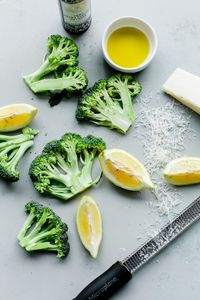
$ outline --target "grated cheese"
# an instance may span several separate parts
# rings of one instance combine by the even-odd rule
[[[157,106],[153,107],[151,101],[154,95],[146,96],[140,96],[137,102],[141,108],[137,114],[137,118],[135,123],[136,133],[137,136],[141,141],[146,168],[148,169],[155,187],[154,193],[156,200],[150,202],[151,207],[158,210],[160,215],[166,215],[169,217],[172,212],[173,214],[173,208],[180,203],[181,196],[179,191],[175,187],[171,186],[163,179],[162,175],[163,169],[169,161],[181,156],[184,149],[185,138],[192,135],[193,131],[190,122],[190,116],[186,108],[185,108],[180,104],[171,99],[163,104],[159,99],[159,92],[154,97],[158,98],[156,99]]]

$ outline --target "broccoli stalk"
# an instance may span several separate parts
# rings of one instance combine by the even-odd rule
[[[58,35],[52,35],[48,37],[47,46],[49,52],[40,68],[31,74],[27,75],[23,77],[26,83],[30,86],[30,84],[39,80],[46,75],[55,71],[61,66],[73,66],[77,64],[78,50],[77,45],[70,39],[66,37]]]
[[[85,185],[85,182],[92,183],[92,185],[100,180],[101,176],[101,173],[93,182],[92,175],[92,171],[95,159],[95,157],[105,149],[105,144],[100,140],[91,135],[88,135],[88,136],[81,140],[77,145],[77,153],[79,154],[79,158],[82,165],[81,173],[80,174],[79,179],[83,186]]]
[[[102,139],[95,137],[91,135],[87,137],[83,138],[79,135],[71,133],[67,133],[59,140],[50,142],[45,147],[42,154],[35,158],[32,163],[30,169],[30,175],[34,183],[35,188],[41,193],[44,193],[66,201],[72,197],[93,185],[99,181],[101,174],[94,179],[92,177],[92,171],[95,158],[99,153],[105,149],[105,144]]]
[[[132,75],[123,74],[118,74],[111,77],[107,80],[101,80],[95,84],[93,88],[88,90],[79,102],[76,113],[76,117],[78,121],[87,120],[92,122],[98,125],[105,126],[109,127],[111,129],[115,129],[120,132],[125,134],[131,125],[135,118],[135,114],[133,109],[132,98],[136,95],[141,91],[141,87],[139,83],[135,81]]]
[[[57,252],[57,257],[62,258],[68,254],[69,250],[68,236],[67,235],[68,228],[66,224],[62,222],[60,218],[48,207],[44,207],[38,203],[33,201],[25,204],[25,211],[28,215],[28,216],[18,235],[18,238],[20,246],[25,248],[28,252],[39,250],[53,251]]]
[[[52,78],[44,79],[31,83],[30,82],[30,87],[33,92],[36,93],[50,91],[61,91],[66,90],[66,91],[71,93],[80,91],[85,89],[87,86],[88,81],[86,76],[83,70],[79,67],[69,67],[56,78]]]
[[[30,128],[26,128],[22,130],[22,134],[19,134],[14,136],[10,135],[11,136],[5,135],[0,135],[0,176],[4,179],[9,182],[13,182],[19,180],[19,176],[20,176],[18,168],[19,161],[27,150],[29,148],[33,145],[33,142],[34,136],[39,132]]]

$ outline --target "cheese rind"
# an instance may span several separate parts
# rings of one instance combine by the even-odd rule
[[[200,114],[200,77],[194,75],[179,68],[177,68],[168,79],[163,86],[163,91],[170,95],[179,101],[183,104],[190,108],[194,111]]]

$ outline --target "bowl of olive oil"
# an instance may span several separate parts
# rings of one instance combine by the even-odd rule
[[[147,67],[154,57],[157,49],[157,36],[152,26],[143,20],[138,18],[132,17],[125,17],[114,20],[111,24],[110,23],[104,32],[102,42],[102,46],[104,57],[108,64],[115,69],[123,72],[132,73],[140,71]]]

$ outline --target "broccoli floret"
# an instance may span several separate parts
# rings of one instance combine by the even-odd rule
[[[25,204],[25,211],[28,216],[21,230],[18,235],[19,244],[23,247],[29,252],[39,250],[53,251],[57,252],[57,257],[64,258],[68,254],[69,250],[68,236],[67,234],[68,228],[66,224],[54,213],[52,209],[45,207],[38,203],[33,201]]]
[[[83,138],[79,135],[72,133],[66,133],[60,140],[52,141],[45,146],[42,154],[35,158],[32,163],[29,172],[34,184],[35,189],[42,194],[47,194],[66,201],[72,197],[93,185],[99,181],[101,174],[94,179],[92,177],[92,172],[94,161],[97,155],[104,150],[106,146],[103,140],[95,137],[91,135]]]
[[[85,73],[82,68],[78,67],[68,67],[67,69],[60,74],[57,75],[57,78],[52,78],[44,79],[31,83],[30,82],[30,87],[34,93],[44,92],[51,91],[61,91],[65,90],[69,93],[72,94],[75,92],[79,92],[83,90],[87,87],[88,81],[88,80]]]
[[[27,149],[31,147],[33,144],[33,140],[35,135],[39,132],[30,128],[25,128],[22,130],[22,134],[14,135],[15,136],[9,135],[3,135],[5,134],[0,135],[0,177],[9,182],[13,182],[19,180],[19,176],[20,176],[18,168],[18,165],[20,160],[23,156]]]
[[[78,62],[77,57],[78,59],[78,48],[76,44],[70,39],[64,36],[56,35],[52,35],[48,37],[47,47],[49,52],[40,68],[36,71],[35,72],[24,77],[25,82],[30,86],[30,84],[39,80],[44,76],[59,69],[59,67],[63,66],[67,67],[68,66],[75,66]]]
[[[76,113],[76,117],[78,121],[87,120],[92,122],[98,125],[105,126],[109,127],[111,129],[115,129],[120,132],[125,134],[131,125],[135,118],[135,114],[133,108],[132,100],[134,96],[138,94],[141,90],[141,86],[138,82],[134,80],[133,76],[128,74],[118,74],[111,77],[107,80],[101,80],[95,84],[93,88],[88,90],[80,100],[77,109]]]

